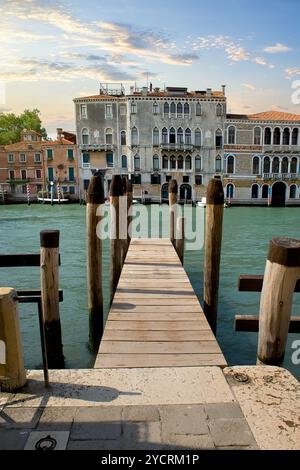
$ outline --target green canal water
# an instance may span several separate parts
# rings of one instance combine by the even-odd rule
[[[64,291],[64,302],[60,303],[64,350],[67,368],[85,368],[92,367],[94,358],[87,347],[88,333],[88,318],[86,304],[86,268],[85,207],[77,205],[61,206],[12,205],[0,207],[0,253],[39,252],[39,232],[43,229],[59,229],[61,233],[60,250],[62,262],[60,270],[60,286]],[[300,208],[233,207],[224,211],[224,223],[219,300],[218,327],[217,338],[229,364],[254,364],[256,359],[257,333],[235,333],[234,328],[234,317],[236,313],[254,314],[259,312],[259,293],[238,292],[237,283],[239,274],[263,274],[269,240],[276,236],[286,236],[300,238]],[[21,304],[20,309],[22,336],[26,368],[41,368],[41,353],[36,305]],[[21,289],[40,288],[39,268],[0,268],[0,285]],[[197,294],[202,300],[203,267],[203,251],[186,251],[185,260],[185,268]],[[291,345],[300,335],[289,335],[284,366],[300,379],[300,365],[293,365],[291,361],[293,351]],[[104,286],[105,310],[107,315],[108,306],[109,244],[104,242]],[[300,294],[295,294],[293,314],[300,314]]]

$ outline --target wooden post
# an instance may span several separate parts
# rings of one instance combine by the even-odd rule
[[[87,240],[87,278],[88,300],[89,322],[89,346],[92,351],[97,351],[103,334],[103,304],[102,281],[102,240],[97,237],[96,228],[100,218],[97,214],[98,205],[104,204],[104,193],[103,180],[101,174],[94,174],[91,178],[86,196],[87,205],[86,210]]]
[[[184,260],[184,240],[185,236],[184,229],[184,218],[182,217],[178,217],[177,219],[176,232],[176,241],[175,245],[176,247],[176,251],[179,257],[182,264],[183,264]]]
[[[120,237],[120,198],[123,194],[123,186],[122,179],[120,175],[114,175],[111,182],[110,189],[110,196],[111,218],[111,247],[110,254],[111,252],[110,275],[110,299],[111,304],[117,287],[122,268],[122,241]]]
[[[176,217],[175,210],[175,206],[177,203],[177,201],[178,185],[176,180],[172,179],[169,183],[168,187],[169,197],[170,220],[170,239],[173,245],[175,244],[175,233],[176,223],[175,219]]]
[[[11,288],[0,288],[0,372],[0,391],[11,392],[25,385],[26,381],[26,375],[24,367],[22,347],[19,322],[18,306],[17,299],[17,294],[15,290]]]
[[[270,243],[263,284],[260,304],[259,327],[258,350],[257,355],[258,363],[273,365],[281,365],[284,359],[285,349],[291,315],[293,295],[297,281],[300,276],[300,240],[285,238],[274,238]]]
[[[131,180],[127,180],[127,232],[127,252],[129,247],[131,239],[131,226],[132,218],[131,211],[132,213],[133,193],[133,188]]]
[[[122,203],[120,206],[121,213],[120,214],[120,221],[122,229],[121,244],[122,242],[122,266],[123,266],[127,252],[128,246],[128,207],[127,186],[127,178],[123,176],[122,178],[123,194]]]
[[[211,179],[207,187],[206,206],[205,248],[204,275],[204,312],[213,332],[216,333],[217,319],[217,305],[218,299],[219,275],[221,254],[222,232],[224,201],[224,195],[222,183],[221,179]]]
[[[46,230],[40,232],[41,254],[40,252],[41,280],[41,296],[43,317],[45,328],[45,335],[47,350],[48,368],[62,368],[64,365],[64,361],[59,308],[59,230]]]

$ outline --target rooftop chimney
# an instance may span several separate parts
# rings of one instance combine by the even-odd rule
[[[212,89],[211,88],[207,88],[206,92],[207,94],[207,96],[211,96],[212,94]]]
[[[225,95],[226,85],[222,85],[222,92],[225,97]]]
[[[147,96],[148,92],[148,87],[142,87],[142,94],[143,96]]]
[[[62,139],[63,135],[63,129],[61,128],[57,128],[57,139],[60,140]]]

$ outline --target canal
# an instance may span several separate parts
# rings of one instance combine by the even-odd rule
[[[224,222],[221,271],[220,276],[219,309],[217,338],[229,364],[255,364],[256,357],[257,333],[235,333],[234,328],[234,316],[239,313],[256,314],[259,310],[259,293],[238,292],[237,283],[239,274],[262,274],[264,270],[269,240],[276,236],[286,236],[300,238],[300,208],[233,207],[224,211]],[[45,229],[59,229],[61,233],[60,250],[62,262],[60,270],[60,286],[64,291],[64,302],[60,305],[65,359],[67,368],[92,368],[94,359],[87,346],[88,334],[88,320],[86,304],[86,268],[85,207],[77,205],[59,206],[49,206],[33,205],[29,207],[22,205],[0,206],[0,253],[39,252],[39,231]],[[20,309],[22,336],[26,368],[41,368],[41,355],[36,306],[22,304]],[[39,268],[1,268],[0,273],[0,285],[21,289],[40,288]],[[185,267],[195,290],[200,299],[202,298],[203,264],[203,250],[185,252]],[[300,365],[292,364],[292,344],[300,335],[289,335],[284,366],[300,379]],[[106,315],[108,310],[109,243],[104,241],[104,297]],[[295,294],[293,313],[300,315],[300,294]]]

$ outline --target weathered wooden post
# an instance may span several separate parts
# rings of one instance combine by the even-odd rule
[[[88,299],[89,321],[89,344],[92,351],[98,350],[99,345],[103,332],[103,303],[102,280],[102,240],[97,235],[96,230],[98,222],[100,222],[100,216],[96,215],[99,205],[104,204],[104,193],[103,180],[101,175],[96,173],[91,178],[87,192],[86,198],[87,202],[86,211],[87,239],[87,279]]]
[[[133,188],[131,180],[127,180],[127,252],[129,247],[131,239],[132,234],[131,233],[132,212],[133,194]]]
[[[211,179],[207,187],[206,204],[205,246],[204,275],[204,312],[213,332],[216,333],[217,319],[217,311],[220,264],[221,255],[222,233],[224,203],[224,195],[222,181],[219,179]]]
[[[0,288],[0,372],[0,391],[10,392],[24,386],[26,382],[26,373],[24,367],[22,347],[20,332],[18,308],[17,295],[16,291],[11,288]]]
[[[184,240],[185,236],[184,229],[184,223],[185,219],[182,217],[178,217],[177,219],[176,232],[176,239],[175,243],[176,251],[182,264],[183,264],[184,260]]]
[[[170,220],[170,239],[173,245],[175,244],[175,236],[176,222],[175,217],[176,219],[175,209],[177,204],[177,200],[178,186],[176,179],[172,179],[169,183],[168,187],[169,197]]]
[[[281,365],[284,359],[285,349],[291,315],[292,307],[293,295],[298,278],[300,278],[300,240],[285,238],[276,238],[270,241],[268,256],[265,270],[260,305],[259,326],[258,350],[257,355],[258,363],[273,365]]]
[[[45,334],[48,364],[49,368],[60,368],[64,366],[64,361],[60,319],[59,308],[59,230],[45,230],[40,232],[41,253],[40,254],[41,278],[41,297],[43,317],[45,328]]]
[[[120,233],[121,237],[122,251],[122,266],[123,266],[127,252],[128,246],[128,208],[127,185],[127,178],[123,176],[122,178],[123,192],[123,196],[121,200],[120,209],[120,220],[121,226],[120,228],[122,233]]]
[[[122,241],[120,237],[120,198],[123,194],[123,186],[122,179],[120,175],[114,175],[110,187],[110,196],[111,218],[111,229],[110,234],[111,238],[110,253],[111,258],[110,269],[110,296],[111,304],[117,287],[122,268]]]

